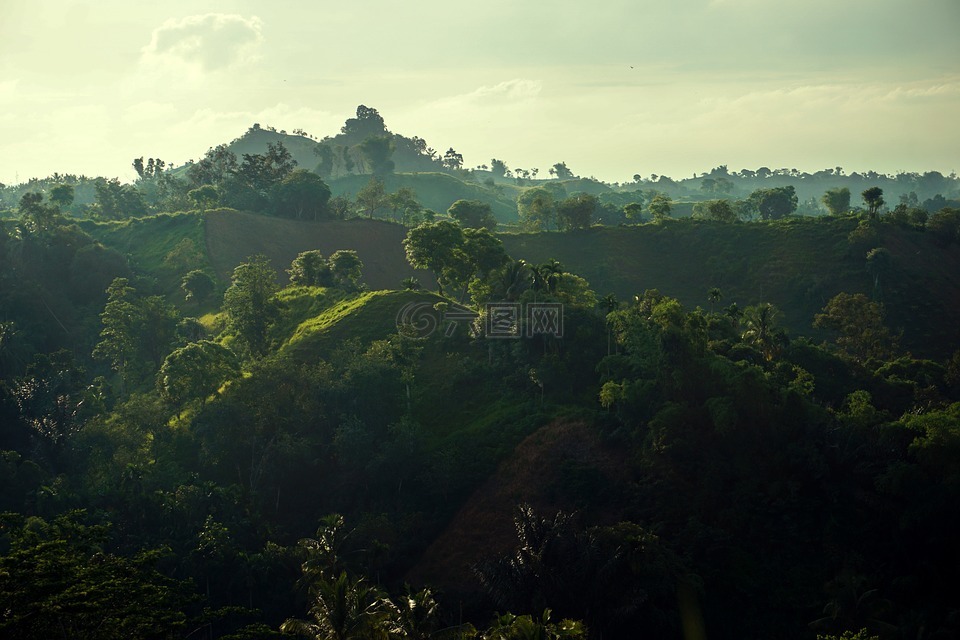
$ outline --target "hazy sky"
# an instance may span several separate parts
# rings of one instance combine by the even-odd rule
[[[683,177],[723,164],[735,169],[768,166],[814,171],[839,165],[848,170],[960,172],[960,0],[613,0],[530,2],[495,0],[473,3],[432,0],[275,1],[267,2],[0,0],[0,182],[9,184],[56,171],[132,179],[134,156],[160,157],[176,164],[201,157],[210,146],[239,137],[253,122],[288,130],[300,127],[319,137],[335,134],[360,103],[377,108],[393,132],[424,137],[438,151],[454,146],[472,167],[499,157],[512,167],[545,169],[563,159],[576,173],[613,181],[654,173]]]

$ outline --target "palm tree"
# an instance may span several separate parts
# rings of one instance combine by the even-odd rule
[[[564,270],[562,264],[555,259],[552,259],[547,262],[542,264],[538,267],[538,272],[543,284],[550,293],[555,293],[558,284],[561,279]]]
[[[764,356],[767,361],[771,361],[779,349],[780,341],[775,321],[779,311],[769,302],[747,308],[742,315],[746,324],[746,329],[742,335],[742,340],[758,348]]]
[[[353,580],[342,571],[337,578],[330,579],[322,578],[314,584],[313,602],[309,612],[313,620],[288,619],[280,627],[281,632],[305,635],[318,640],[372,640],[383,637],[393,616],[392,604],[379,589],[366,583],[363,579]]]
[[[619,308],[619,301],[615,294],[610,293],[600,299],[598,306],[605,311],[605,317]],[[605,322],[607,331],[607,335],[608,357],[611,353],[611,322]]]
[[[717,287],[713,287],[708,290],[707,295],[708,300],[711,304],[711,315],[714,310],[714,304],[719,303],[723,296],[721,290]]]

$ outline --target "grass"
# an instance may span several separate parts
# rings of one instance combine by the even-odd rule
[[[337,346],[350,339],[357,340],[363,345],[395,334],[397,330],[397,316],[408,305],[424,304],[431,305],[444,300],[435,294],[410,291],[371,291],[340,300],[319,314],[300,323],[287,341],[281,348],[281,352],[303,361],[323,358],[331,353]]]

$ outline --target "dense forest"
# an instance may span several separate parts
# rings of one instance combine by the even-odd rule
[[[0,633],[15,638],[810,638],[950,638],[960,636],[960,547],[960,184],[956,175],[852,173],[717,169],[685,179],[637,175],[630,184],[604,184],[557,163],[544,175],[497,160],[467,169],[460,154],[390,132],[377,110],[362,105],[336,136],[322,138],[255,125],[241,137],[179,167],[154,158],[133,159],[136,181],[59,174],[0,189]]]

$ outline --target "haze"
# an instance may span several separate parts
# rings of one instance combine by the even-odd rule
[[[393,132],[420,136],[439,151],[454,146],[472,168],[497,156],[513,167],[545,169],[563,160],[577,173],[612,181],[653,173],[682,177],[725,163],[732,168],[789,167],[811,172],[828,167],[886,172],[959,169],[960,139],[960,5],[954,0],[720,0],[517,3],[385,2],[191,2],[139,3],[4,0],[0,7],[0,182],[10,184],[59,172],[134,178],[130,159],[146,155],[177,164],[200,158],[208,147],[236,138],[254,122],[290,131],[299,127],[318,137],[334,134],[360,103],[377,108]]]

